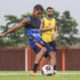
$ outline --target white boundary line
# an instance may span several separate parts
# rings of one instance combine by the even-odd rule
[[[0,77],[2,75],[6,76],[7,75],[29,75],[29,73],[25,72],[27,73],[0,73]],[[71,74],[69,75],[76,74],[80,74],[80,73],[56,73],[59,74],[64,74],[66,75]],[[43,75],[41,73],[37,73],[37,75]]]
[[[8,75],[25,75],[21,73],[0,73],[0,76],[5,75],[5,76]]]

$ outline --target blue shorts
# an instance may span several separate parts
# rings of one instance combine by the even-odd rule
[[[53,47],[49,44],[43,41],[40,37],[36,37],[36,38],[32,36],[29,36],[28,39],[30,45],[33,50],[36,54],[39,53],[42,47],[46,47],[47,51],[46,52],[47,55],[50,51],[54,51]]]
[[[50,47],[52,47],[54,52],[56,52],[56,41],[51,41],[53,42],[48,43]],[[48,57],[48,52],[46,52],[46,55],[45,53],[44,57]]]
[[[52,48],[53,46],[53,51],[56,52],[56,41],[56,40],[49,43],[48,43]]]

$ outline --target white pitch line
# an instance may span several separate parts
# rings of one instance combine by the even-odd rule
[[[59,74],[80,74],[80,73],[56,73]]]
[[[56,73],[59,74],[80,74],[80,73]],[[36,73],[40,75],[42,73]],[[29,73],[28,72],[28,74],[29,74]]]
[[[0,77],[2,75],[29,75],[29,73],[0,73]],[[71,74],[80,74],[80,73],[56,73],[59,74],[66,74],[64,75]],[[41,73],[37,73],[37,75],[43,75]]]
[[[24,75],[24,73],[0,73],[0,75]]]

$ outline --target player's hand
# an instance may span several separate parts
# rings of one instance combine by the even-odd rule
[[[53,26],[51,27],[48,28],[50,29],[55,29]]]
[[[53,41],[56,40],[56,34],[52,36],[52,39]]]
[[[0,34],[0,38],[4,37],[6,34],[7,33],[2,33],[4,34]]]

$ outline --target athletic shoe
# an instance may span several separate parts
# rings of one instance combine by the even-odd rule
[[[36,73],[33,71],[31,71],[30,74],[32,76],[36,76]]]

